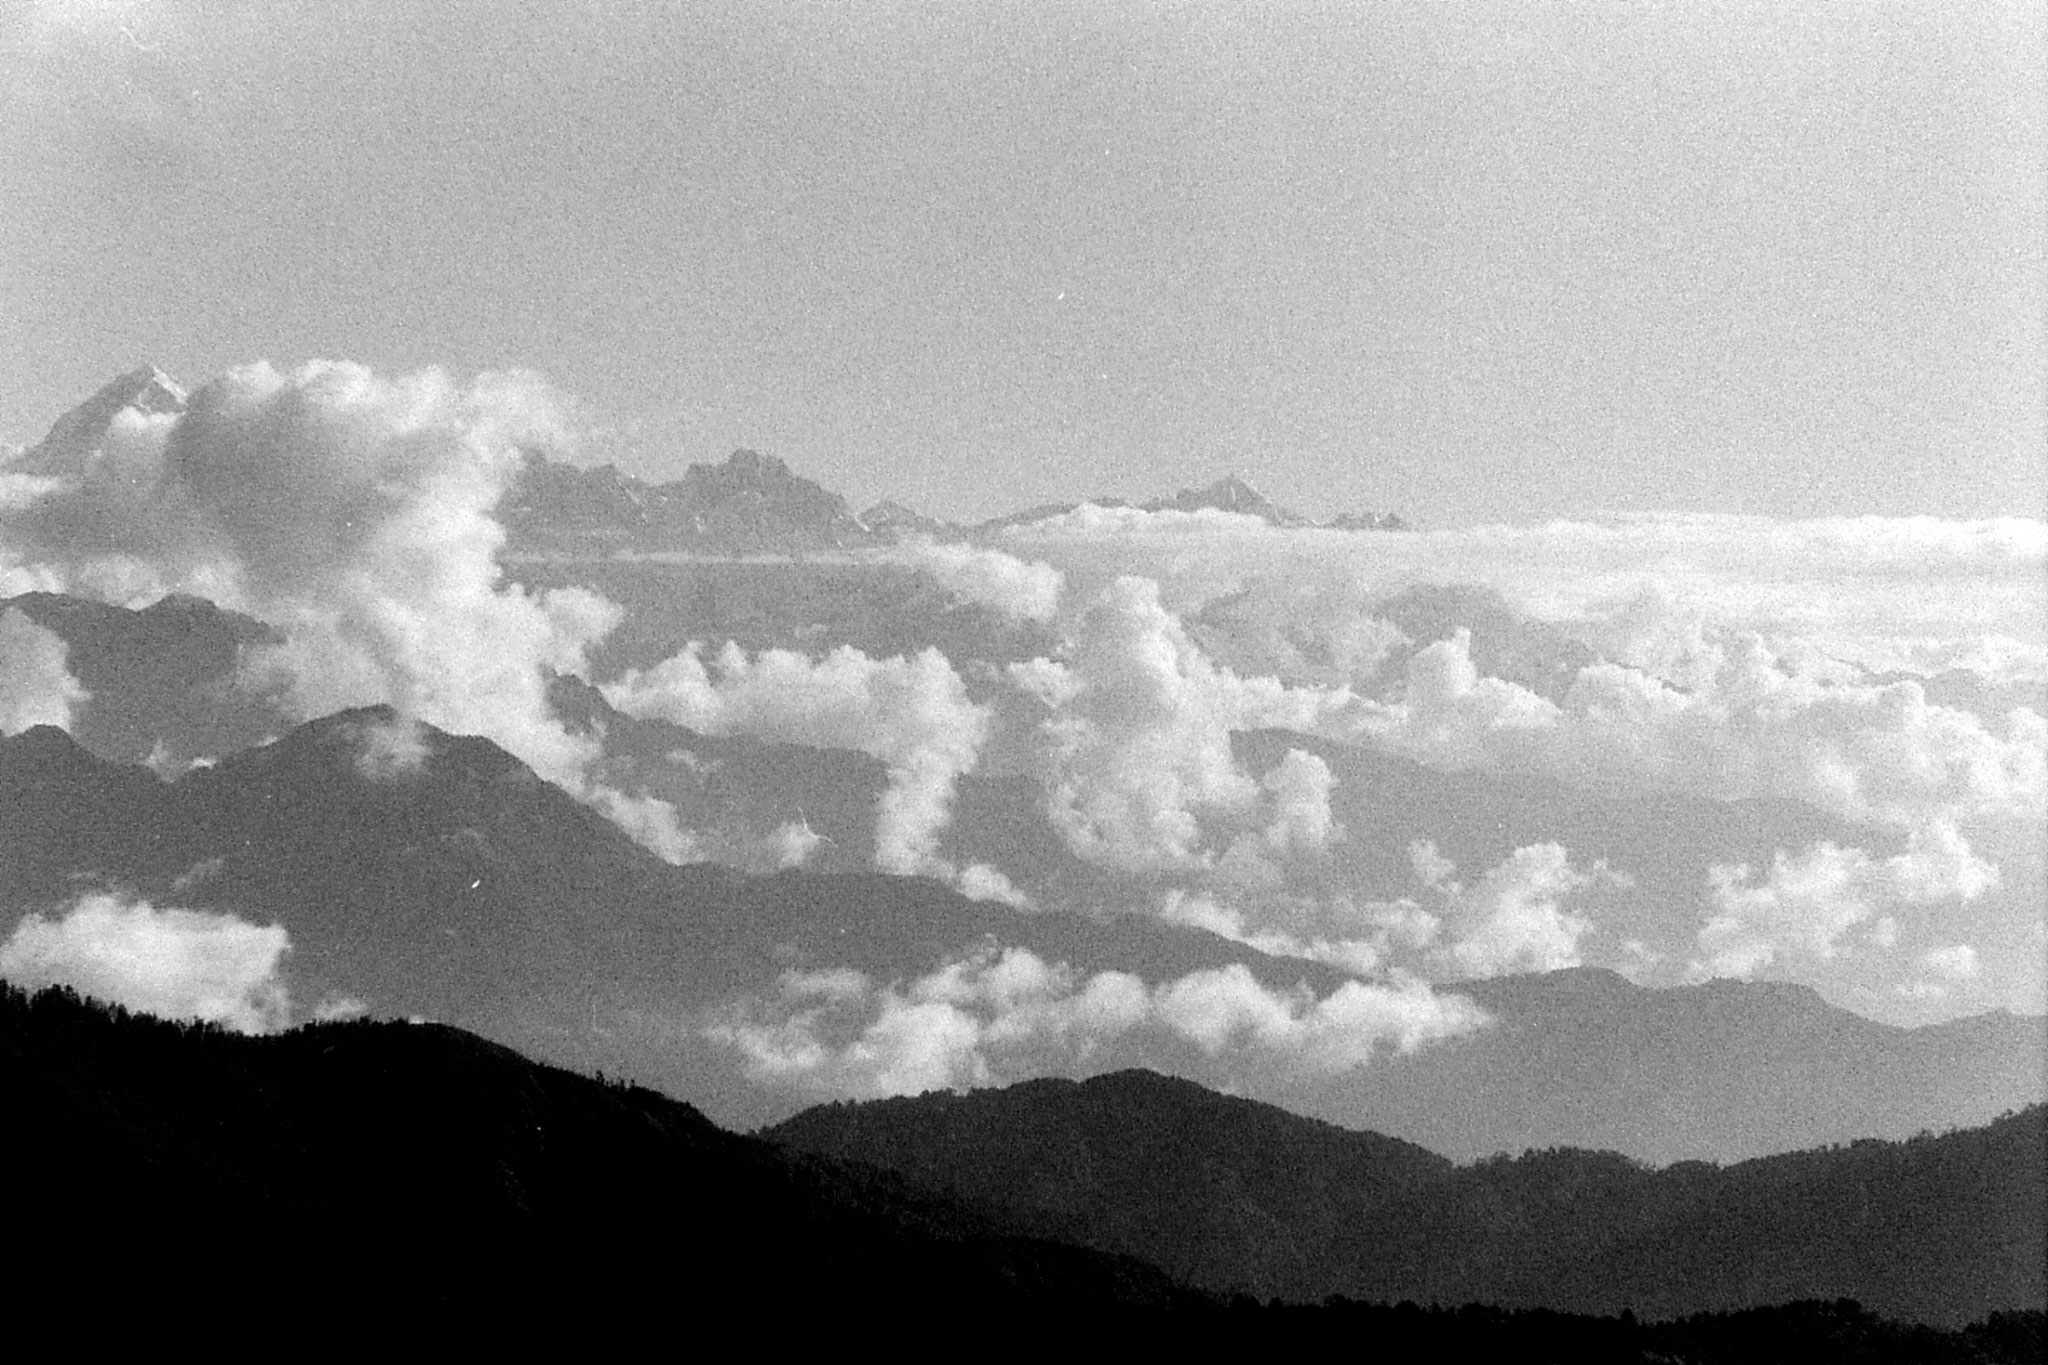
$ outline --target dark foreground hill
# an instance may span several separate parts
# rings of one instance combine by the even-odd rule
[[[270,1039],[135,1017],[55,990],[33,997],[0,987],[0,1159],[7,1161],[10,1306],[17,1319],[103,1342],[247,1341],[332,1351],[434,1339],[471,1348],[592,1349],[615,1339],[676,1349],[727,1339],[780,1348],[945,1337],[1030,1351],[1087,1347],[1372,1347],[1399,1357],[1427,1351],[1477,1359],[1712,1365],[1770,1359],[2020,1363],[2041,1357],[2043,1314],[2002,1314],[1955,1332],[1888,1321],[1849,1301],[1811,1302],[1662,1323],[1477,1306],[1443,1309],[1344,1301],[1297,1308],[1201,1294],[1136,1261],[1017,1234],[958,1202],[918,1191],[886,1172],[793,1152],[718,1130],[690,1108],[640,1089],[548,1068],[452,1028],[387,1022],[319,1025]],[[1372,1149],[1404,1168],[1432,1168],[1398,1143]]]
[[[549,1068],[453,1028],[397,1022],[320,1024],[268,1039],[126,1015],[55,990],[32,996],[0,986],[0,1156],[10,1185],[3,1222],[12,1246],[31,1251],[39,1304],[72,1295],[131,1307],[137,1295],[231,1297],[238,1317],[287,1303],[341,1314],[364,1307],[536,1313],[547,1304],[629,1303],[653,1293],[678,1320],[790,1312],[856,1315],[921,1294],[955,1314],[1165,1307],[1197,1297],[1133,1260],[1008,1234],[949,1201],[914,1192],[886,1173],[796,1154],[718,1129],[692,1108],[648,1091]]]
[[[765,1134],[795,1149],[867,1161],[901,1172],[926,1189],[965,1198],[1018,1227],[1144,1258],[1208,1289],[1308,1301],[1340,1296],[1670,1317],[1811,1299],[1854,1298],[1885,1315],[1956,1325],[1998,1309],[2043,1308],[2048,1291],[2048,1110],[2038,1105],[1980,1128],[1892,1143],[1868,1141],[1718,1167],[1694,1161],[1656,1170],[1612,1153],[1554,1149],[1460,1166],[1403,1142],[1339,1128],[1143,1071],[1077,1082],[1047,1080],[962,1096],[940,1094],[811,1109]]]

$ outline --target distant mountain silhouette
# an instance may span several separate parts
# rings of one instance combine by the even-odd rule
[[[580,468],[529,451],[518,479],[499,506],[499,515],[510,531],[514,554],[606,557],[617,553],[804,554],[890,544],[908,538],[971,540],[1075,510],[1079,502],[1048,503],[966,527],[928,516],[888,499],[856,517],[841,496],[793,473],[782,459],[742,448],[720,464],[691,464],[679,480],[653,484],[608,465]],[[1350,513],[1321,524],[1271,500],[1241,477],[1231,473],[1211,484],[1136,505],[1147,511],[1221,510],[1254,517],[1276,527],[1400,531],[1406,524],[1391,512]],[[1097,506],[1134,506],[1119,499],[1096,499]]]
[[[1112,509],[1133,507],[1145,512],[1217,510],[1253,517],[1271,526],[1290,529],[1313,528],[1355,531],[1391,531],[1408,529],[1406,522],[1396,514],[1385,512],[1345,513],[1327,522],[1319,522],[1273,501],[1242,477],[1232,472],[1204,487],[1181,489],[1171,496],[1135,503],[1120,498],[1101,497],[1082,502],[1050,502],[996,517],[979,524],[974,531],[985,535],[1071,513],[1088,504]]]
[[[692,464],[680,480],[655,484],[621,472],[613,465],[582,469],[529,452],[519,477],[497,510],[512,535],[514,552],[604,555],[620,551],[728,554],[817,552],[893,541],[852,514],[842,496],[792,472],[783,460],[742,448],[718,465]]]
[[[1316,1302],[1332,1295],[1388,1301],[1482,1302],[1583,1313],[1674,1315],[1817,1298],[1851,1297],[1883,1314],[1957,1326],[1995,1309],[2042,1309],[2048,1291],[2048,1110],[2038,1105],[1975,1130],[1782,1155],[1723,1168],[1692,1162],[1654,1171],[1611,1152],[1551,1149],[1459,1167],[1406,1143],[1341,1129],[1146,1073],[1122,1073],[1080,1082],[1036,1081],[1001,1090],[816,1107],[764,1133],[796,1149],[875,1163],[930,1189],[964,1198],[1021,1227],[1148,1259],[1190,1282],[1217,1290]]]
[[[888,544],[913,536],[949,540],[977,538],[1013,525],[1073,510],[1079,503],[1047,504],[969,528],[926,516],[890,499],[856,516],[841,495],[793,472],[780,457],[740,448],[718,464],[692,463],[680,479],[654,483],[625,473],[612,464],[585,468],[553,459],[540,450],[527,451],[518,477],[496,508],[515,555],[606,558],[616,554],[803,555]],[[40,475],[75,467],[102,443],[116,414],[127,408],[152,416],[183,413],[189,394],[175,380],[150,364],[118,376],[58,419],[44,438],[9,462],[18,471]],[[1406,529],[1398,515],[1382,512],[1347,513],[1320,524],[1273,502],[1232,473],[1211,484],[1141,504],[1147,510],[1227,510],[1257,517],[1275,526],[1365,530]],[[1129,505],[1109,498],[1102,505]]]
[[[1394,1133],[1460,1158],[1548,1145],[1610,1149],[1660,1163],[1699,1157],[1733,1160],[1864,1137],[1905,1138],[1919,1131],[1984,1122],[2001,1111],[2040,1101],[2047,1086],[2048,1019],[1996,1012],[1910,1029],[1889,1026],[1831,1005],[1804,985],[1723,980],[1650,990],[1602,968],[1575,969],[1456,984],[1496,1018],[1493,1027],[1412,1056],[1391,1056],[1349,1078],[1341,1096],[1319,1101],[1299,1091],[1268,1095],[1308,1113]]]

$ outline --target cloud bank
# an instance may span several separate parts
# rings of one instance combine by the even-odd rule
[[[254,926],[231,915],[130,902],[109,894],[90,894],[58,917],[25,916],[0,948],[0,976],[27,989],[63,984],[90,996],[164,1018],[205,1020],[248,1033],[274,1032],[290,1022],[290,998],[279,969],[290,944],[283,926]]]
[[[1097,1051],[1127,1036],[1148,1033],[1189,1043],[1211,1058],[1248,1060],[1306,1074],[1333,1075],[1364,1066],[1381,1050],[1408,1051],[1485,1026],[1486,1016],[1466,997],[1436,993],[1412,978],[1376,983],[1349,981],[1321,998],[1305,988],[1278,991],[1261,983],[1241,964],[1196,972],[1151,987],[1133,974],[1109,970],[1086,977],[1022,948],[990,945],[908,982],[880,984],[854,969],[786,972],[773,999],[735,1001],[706,1026],[707,1036],[737,1051],[756,1081],[824,1097],[869,1098],[1012,1081],[1039,1071],[1085,1065]]]
[[[631,672],[602,690],[613,706],[631,716],[666,720],[711,736],[743,735],[762,740],[863,752],[887,765],[890,784],[879,800],[875,839],[877,868],[891,873],[952,876],[952,865],[939,854],[939,840],[949,818],[956,778],[973,768],[987,733],[988,709],[970,701],[963,681],[947,659],[934,648],[908,658],[874,659],[848,646],[816,660],[790,650],[767,650],[751,657],[730,642],[707,666],[701,646],[693,645],[650,670]]]

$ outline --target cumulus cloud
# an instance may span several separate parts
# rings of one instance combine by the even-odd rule
[[[1230,733],[1263,725],[1312,729],[1330,703],[1322,692],[1286,687],[1274,678],[1245,680],[1211,663],[1161,601],[1155,582],[1122,576],[1108,585],[1075,622],[1066,659],[1013,666],[1009,679],[1050,710],[1040,726],[1048,818],[1071,851],[1085,860],[1131,872],[1183,871],[1207,867],[1214,859],[1201,826],[1205,815],[1241,823],[1258,817],[1262,795],[1267,798],[1270,839],[1245,845],[1240,864],[1264,863],[1266,855],[1318,850],[1335,831],[1328,809],[1329,770],[1310,754],[1291,755],[1263,787],[1236,762]]]
[[[68,729],[71,725],[74,707],[88,699],[88,694],[68,669],[68,649],[63,640],[15,608],[0,612],[0,735],[11,735],[40,724]]]
[[[1049,621],[1058,613],[1064,576],[1050,565],[1018,558],[996,549],[950,542],[940,543],[928,541],[909,541],[877,553],[878,558],[915,567],[930,575],[942,588],[962,600],[988,606],[1020,620]]]
[[[520,466],[523,448],[564,439],[553,394],[530,374],[489,374],[462,385],[436,369],[388,380],[350,363],[315,361],[287,374],[261,363],[241,367],[195,391],[182,412],[121,409],[98,441],[45,452],[51,486],[0,522],[15,553],[73,590],[123,602],[189,589],[269,622],[283,639],[254,653],[248,675],[305,719],[376,702],[446,730],[489,737],[563,787],[602,806],[625,800],[590,781],[599,740],[564,727],[546,700],[551,675],[585,673],[588,651],[620,618],[616,606],[581,588],[532,593],[505,582],[495,559],[506,535],[491,511]]]
[[[1566,897],[1593,884],[1597,876],[1574,869],[1563,846],[1548,842],[1518,849],[1468,891],[1458,888],[1452,896],[1453,912],[1446,917],[1451,938],[1442,955],[1460,976],[1487,977],[1516,972],[1547,972],[1581,964],[1580,941],[1592,927],[1590,919],[1562,908]]]
[[[1326,762],[1318,756],[1293,748],[1259,783],[1268,800],[1268,818],[1263,828],[1243,833],[1232,842],[1219,866],[1225,875],[1248,882],[1278,884],[1285,879],[1288,864],[1312,860],[1325,852],[1342,831],[1331,810],[1330,799],[1335,780]]]
[[[1457,879],[1455,866],[1426,841],[1411,845],[1410,856],[1428,903],[1414,899],[1356,902],[1349,896],[1268,896],[1256,902],[1256,917],[1208,892],[1167,894],[1161,915],[1168,920],[1204,929],[1272,955],[1309,958],[1364,976],[1391,968],[1448,980],[1559,970],[1583,963],[1582,942],[1595,927],[1590,915],[1567,904],[1589,888],[1602,884],[1626,888],[1631,881],[1599,861],[1587,870],[1573,865],[1563,845],[1545,842],[1519,848],[1469,886]]]
[[[1953,826],[1937,824],[1914,834],[1905,852],[1878,860],[1862,849],[1821,841],[1795,857],[1779,853],[1767,874],[1759,874],[1747,865],[1715,865],[1709,871],[1714,911],[1697,936],[1700,955],[1694,973],[1748,978],[1786,955],[1823,960],[1834,956],[1848,931],[1875,918],[1880,907],[1971,900],[1998,885],[1998,869],[1977,858]]]
[[[863,752],[887,765],[890,783],[878,802],[875,864],[888,873],[951,875],[954,869],[939,854],[939,838],[949,820],[956,778],[973,767],[988,731],[988,709],[971,701],[959,675],[939,651],[878,660],[847,646],[817,660],[789,650],[767,650],[751,657],[730,642],[707,665],[702,647],[695,644],[651,669],[631,672],[602,689],[611,704],[630,716],[663,719],[711,735],[743,735],[771,741]]]
[[[250,1033],[274,1031],[289,1023],[290,1001],[279,967],[290,943],[282,925],[254,926],[231,915],[129,902],[110,894],[90,894],[57,917],[26,916],[0,948],[0,977],[29,988],[63,984],[91,996],[161,1017],[207,1020]]]
[[[1379,983],[1352,981],[1319,998],[1306,989],[1276,992],[1239,965],[1195,972],[1151,988],[1129,972],[1105,971],[1087,977],[1021,948],[988,946],[907,983],[882,984],[849,969],[785,972],[774,1000],[736,1002],[707,1027],[708,1036],[739,1051],[756,1080],[830,1096],[873,1097],[1006,1081],[1052,1065],[1082,1065],[1095,1050],[1136,1030],[1151,1030],[1186,1041],[1212,1056],[1245,1054],[1318,1075],[1365,1066],[1381,1049],[1406,1051],[1483,1026],[1486,1016],[1465,997],[1439,994],[1411,978]]]
[[[1584,668],[1562,702],[1554,702],[1516,684],[1481,676],[1471,659],[1469,635],[1462,633],[1422,650],[1410,661],[1405,691],[1392,703],[1354,697],[1340,720],[1325,721],[1324,731],[1442,768],[1538,772],[1594,789],[1688,791],[1720,801],[1773,796],[1799,800],[1847,820],[1919,828],[1945,819],[2037,814],[2048,807],[2048,723],[2027,708],[2013,710],[2001,731],[1968,712],[1932,704],[1916,680],[1876,684],[1790,668],[1754,634],[1732,642],[1680,688],[1637,669],[1604,662]]]

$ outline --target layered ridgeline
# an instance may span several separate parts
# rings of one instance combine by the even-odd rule
[[[869,1320],[1017,1331],[1120,1324],[1151,1342],[1356,1343],[1536,1360],[1700,1362],[1777,1358],[2000,1362],[2038,1359],[2043,1322],[2040,1291],[2040,1111],[1919,1143],[1800,1154],[1733,1170],[1636,1177],[1758,1185],[1748,1194],[1642,1200],[1608,1172],[1635,1169],[1609,1154],[1561,1153],[1460,1169],[1405,1143],[1332,1129],[1146,1073],[807,1114],[766,1140],[721,1132],[690,1107],[642,1089],[556,1070],[442,1025],[363,1021],[316,1024],[264,1039],[132,1016],[70,995],[0,989],[0,1155],[16,1175],[6,1225],[25,1255],[12,1281],[21,1304],[47,1316],[105,1312],[112,1297],[156,1331],[207,1302],[244,1330],[349,1334],[430,1325],[481,1341],[546,1332],[728,1328],[833,1336]],[[1691,1208],[1692,1249],[1625,1266],[1609,1293],[1587,1289],[1597,1264],[1657,1220],[1630,1213],[1641,1204]],[[1671,1310],[1692,1302],[1743,1305],[1730,1313],[1658,1322],[1654,1310],[1592,1318],[1512,1305],[1611,1299],[1618,1290]],[[1263,1276],[1280,1301],[1350,1273],[1350,1291],[1297,1310],[1247,1297]],[[1774,1303],[1786,1284],[1858,1295]],[[1908,1316],[1948,1320],[1993,1308],[1962,1330],[1907,1324]],[[811,1150],[863,1149],[912,1175]],[[1355,1292],[1404,1285],[1416,1291],[1396,1308]],[[132,1247],[177,1246],[179,1266],[161,1266]],[[1681,1290],[1656,1282],[1677,1260],[1692,1273]]]
[[[724,1123],[760,1124],[802,1108],[805,1091],[764,1084],[741,1002],[773,997],[795,971],[860,971],[885,982],[1001,943],[1085,975],[1116,970],[1149,982],[1240,970],[1275,992],[1339,990],[1336,970],[1149,918],[1030,913],[962,896],[934,881],[866,873],[750,875],[714,864],[671,865],[485,739],[453,736],[374,708],[327,717],[164,782],[146,768],[107,762],[51,726],[0,739],[0,807],[10,814],[0,853],[0,911],[14,931],[5,972],[18,981],[77,979],[66,970],[100,970],[121,936],[208,934],[242,954],[216,988],[256,1001],[257,1024],[353,1010],[441,1019],[558,1062],[629,1076],[698,1102]],[[2040,1098],[2043,1020],[1995,1013],[1917,1029],[1892,1028],[1830,1006],[1805,987],[1727,982],[1651,991],[1595,969],[1463,984],[1487,1020],[1467,1034],[1404,1053],[1389,1051],[1334,1081],[1277,1072],[1264,1093],[1297,1109],[1464,1157],[1531,1146],[1609,1147],[1648,1160],[1723,1159],[1978,1122]],[[1240,1082],[1223,1058],[1162,1027],[1138,1027],[1099,1041],[1085,1060],[1088,1071],[1143,1065],[1222,1085]]]
[[[1981,1128],[1785,1154],[1724,1167],[1691,1161],[1656,1170],[1610,1152],[1555,1148],[1459,1166],[1412,1144],[1328,1125],[1144,1071],[1079,1081],[1039,1080],[1000,1090],[818,1106],[764,1134],[793,1149],[869,1162],[901,1173],[923,1188],[964,1199],[1015,1227],[1153,1261],[1189,1282],[1218,1291],[1314,1301],[1333,1295],[1385,1301],[1481,1302],[1599,1314],[1630,1310],[1660,1317],[1806,1299],[1853,1298],[1885,1315],[1957,1325],[1997,1309],[2041,1308],[2048,1297],[2048,1110],[2037,1105]]]

